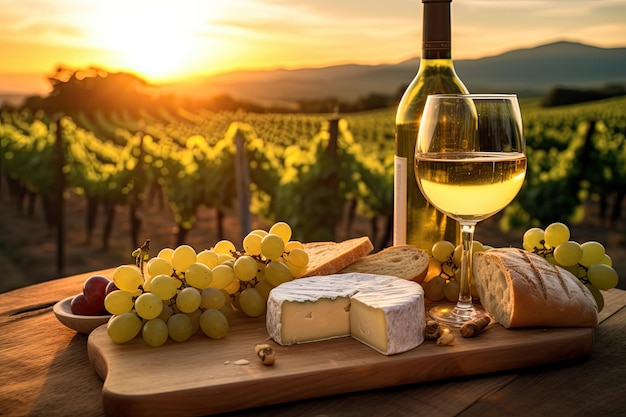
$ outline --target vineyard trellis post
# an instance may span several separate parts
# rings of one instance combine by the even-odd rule
[[[239,206],[241,233],[243,239],[251,230],[250,199],[250,178],[248,160],[245,145],[245,137],[239,129],[235,136],[236,153],[235,156],[235,169],[236,187]]]
[[[329,135],[329,141],[326,149],[326,153],[329,158],[334,164],[334,169],[324,181],[324,186],[331,190],[332,194],[331,201],[327,202],[330,204],[337,204],[337,202],[342,202],[343,200],[339,192],[339,169],[338,152],[339,118],[337,109],[334,115],[329,120],[329,125],[328,129]],[[333,216],[328,216],[323,221],[325,226],[331,234],[333,242],[336,237],[336,218]]]
[[[58,115],[55,122],[56,126],[56,133],[54,149],[54,208],[57,225],[57,255],[56,260],[57,272],[60,276],[64,275],[65,259],[65,244],[64,203],[65,177],[64,170],[65,158],[63,142],[62,123],[63,115]]]

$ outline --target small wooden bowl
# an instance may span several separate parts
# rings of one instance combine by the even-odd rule
[[[83,334],[88,334],[96,328],[108,322],[112,315],[107,315],[89,316],[72,314],[70,305],[73,297],[68,297],[56,303],[53,307],[53,311],[57,319],[63,324],[69,328]]]

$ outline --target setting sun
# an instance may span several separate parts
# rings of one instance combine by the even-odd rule
[[[102,15],[94,16],[91,28],[94,43],[101,48],[115,52],[119,60],[116,65],[137,73],[153,81],[165,81],[184,77],[198,68],[198,56],[215,54],[220,46],[207,34],[202,34],[208,24],[207,13],[198,13],[198,2],[183,0],[172,2],[152,1],[146,0],[137,2],[117,1],[110,3],[102,11]],[[219,16],[223,9],[219,2],[211,2],[204,6],[211,9],[206,11],[214,18]]]

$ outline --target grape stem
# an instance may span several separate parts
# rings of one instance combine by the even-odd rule
[[[135,264],[140,270],[143,277],[144,275],[144,266],[145,262],[149,260],[150,243],[150,239],[146,239],[142,246],[138,248],[133,251],[132,255],[135,259]]]

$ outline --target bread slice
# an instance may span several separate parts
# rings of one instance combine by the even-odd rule
[[[598,321],[596,303],[590,291],[571,273],[550,263],[541,256],[516,248],[501,248],[475,253],[473,259],[473,274],[482,307],[506,328],[543,326],[548,327],[591,327],[596,325]]]
[[[377,253],[368,255],[358,260],[339,271],[341,273],[359,272],[364,273],[394,276],[408,280],[412,280],[420,283],[425,277],[428,271],[429,263],[429,255],[424,251],[412,245],[399,245],[386,248]]]
[[[368,236],[351,239],[340,242],[320,242],[304,243],[304,249],[310,258],[305,272],[299,277],[304,277],[320,275],[328,275],[336,273],[357,260],[370,253],[373,249],[373,245]]]

